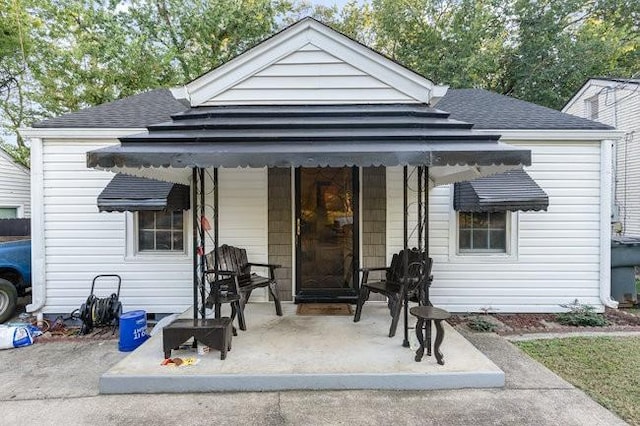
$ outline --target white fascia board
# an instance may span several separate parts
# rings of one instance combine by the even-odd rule
[[[524,129],[472,129],[476,132],[492,134],[498,134],[502,136],[501,140],[532,140],[547,141],[551,140],[574,141],[617,139],[624,137],[624,132],[616,130],[568,130],[552,129],[546,130]]]
[[[601,79],[595,78],[590,78],[563,107],[561,110],[562,112],[566,112],[573,104],[583,98],[584,92],[592,86],[596,86],[604,88],[609,88],[613,89],[619,86],[624,83]],[[636,84],[634,83],[626,83],[629,84]]]
[[[434,86],[431,81],[400,65],[353,40],[312,19],[305,19],[210,72],[185,85],[186,94],[183,98],[191,99],[191,106],[198,106],[220,93],[232,87],[263,69],[301,48],[306,44],[311,43],[355,67],[377,78],[420,102],[429,102]]]
[[[173,97],[178,100],[183,99],[185,99],[190,100],[188,91],[187,90],[186,86],[181,86],[177,87],[172,87],[168,89],[171,91]]]
[[[252,60],[237,64],[231,68],[227,68],[225,64],[218,68],[215,72],[224,68],[225,72],[193,92],[187,85],[188,97],[193,107],[206,105],[207,101],[228,90],[259,72],[307,44],[307,41],[303,34],[294,34],[296,35],[284,41],[263,52],[259,55],[252,58]]]
[[[122,137],[134,134],[147,133],[147,128],[21,128],[17,130],[24,138],[45,138],[68,139],[110,139]]]
[[[589,79],[574,95],[563,107],[561,110],[562,112],[566,112],[577,100],[581,98],[585,91],[592,85],[594,80],[593,79]]]
[[[372,49],[314,20],[310,20],[311,27],[316,30],[317,34],[322,34],[335,42],[338,42],[344,45],[349,49],[372,61],[376,62],[382,66],[426,89],[431,93],[434,89],[435,84],[431,81],[410,69],[395,62]]]
[[[261,43],[249,50],[190,82],[185,85],[187,96],[191,101],[191,106],[198,106],[214,96],[233,86],[256,72],[306,44],[305,40],[299,37],[300,33],[309,27],[309,21],[303,21]]]
[[[432,107],[436,107],[437,103],[445,96],[449,88],[449,85],[435,85],[433,88],[431,97],[429,100],[429,105]]]
[[[309,42],[347,63],[383,82],[393,88],[420,102],[428,103],[433,91],[434,84],[426,79],[358,43],[332,30],[328,32],[325,27],[314,28],[308,32]]]

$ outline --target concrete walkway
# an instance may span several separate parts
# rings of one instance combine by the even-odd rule
[[[301,391],[250,393],[222,393],[143,395],[98,395],[98,378],[124,356],[117,351],[117,342],[65,342],[41,344],[21,349],[0,351],[0,424],[45,425],[128,424],[179,425],[323,425],[346,424],[369,425],[385,424],[426,425],[614,425],[625,423],[566,382],[524,354],[504,339],[492,334],[468,334],[467,338],[482,351],[506,373],[506,385],[503,389],[481,390],[395,391]]]

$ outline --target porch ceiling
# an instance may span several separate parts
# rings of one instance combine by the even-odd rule
[[[429,166],[433,186],[472,179],[531,164],[531,151],[498,142],[499,135],[480,134],[472,130],[472,124],[449,119],[449,114],[420,104],[382,104],[378,105],[300,105],[212,107],[196,108],[172,116],[172,121],[149,126],[148,133],[121,138],[121,145],[92,151],[87,154],[87,166],[148,177],[153,177],[179,183],[188,183],[192,167],[262,167],[375,166]],[[158,167],[174,169],[172,176],[156,171],[135,171]],[[176,169],[185,169],[176,173]]]

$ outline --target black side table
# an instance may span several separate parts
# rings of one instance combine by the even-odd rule
[[[163,347],[165,359],[170,358],[172,350],[192,337],[196,340],[203,343],[211,348],[220,350],[221,354],[221,361],[226,358],[227,351],[231,350],[232,328],[231,318],[226,317],[214,319],[177,319],[163,329]]]
[[[440,346],[444,338],[444,330],[442,326],[442,321],[450,318],[451,314],[446,310],[429,306],[417,306],[410,309],[410,314],[418,318],[415,329],[420,346],[416,352],[415,361],[420,362],[424,354],[425,348],[425,339],[423,334],[423,330],[426,324],[428,328],[427,333],[427,355],[431,356],[431,321],[435,321],[436,335],[434,346],[434,352],[438,364],[444,365],[443,355],[440,351]]]

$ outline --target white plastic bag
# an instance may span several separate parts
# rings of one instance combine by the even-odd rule
[[[0,350],[5,349],[16,348],[26,346],[33,344],[33,338],[30,331],[27,327],[14,327],[0,326]]]

